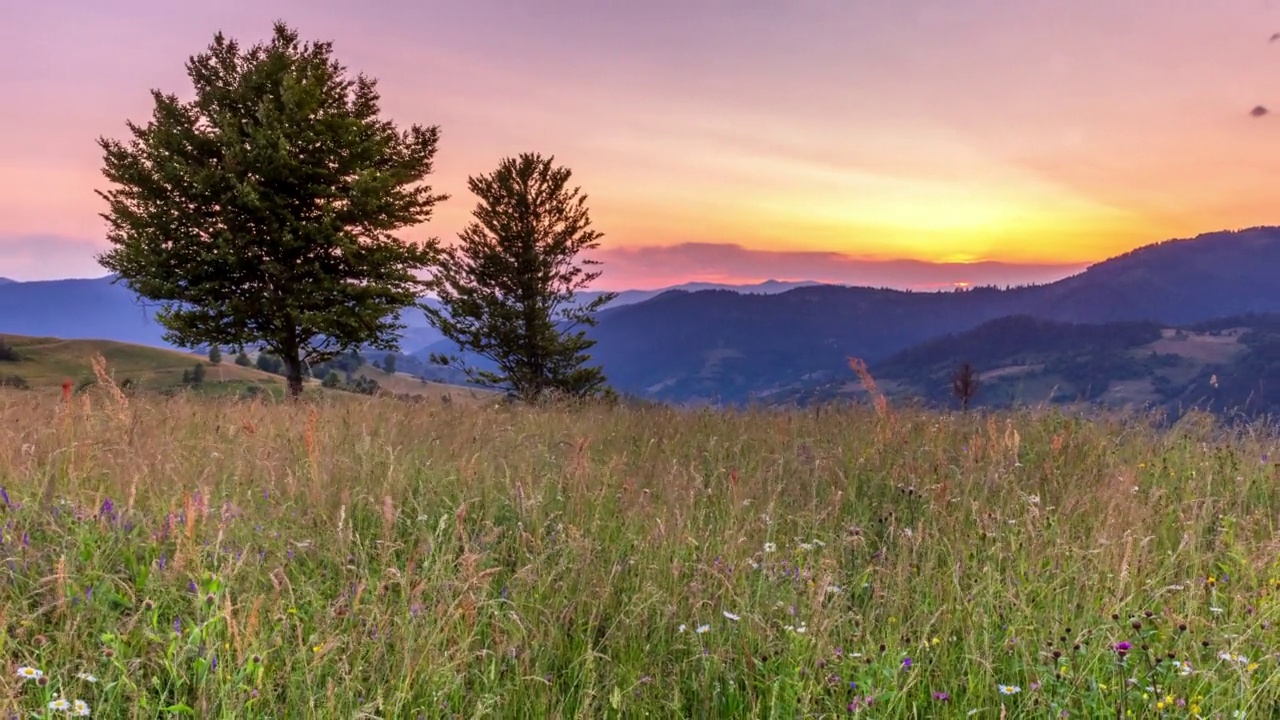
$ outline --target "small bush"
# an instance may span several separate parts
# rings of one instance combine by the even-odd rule
[[[22,358],[15,348],[3,339],[0,339],[0,362],[19,362]]]
[[[17,389],[29,389],[29,382],[24,378],[17,375],[7,375],[9,376],[0,377],[0,387],[5,387]]]

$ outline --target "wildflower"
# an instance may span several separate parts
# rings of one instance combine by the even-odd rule
[[[912,667],[913,662],[911,658],[908,657],[903,659],[902,663],[902,667],[903,671],[908,670]]]
[[[701,634],[708,632],[711,628],[709,624],[704,624],[697,627],[695,631],[696,633]]]
[[[71,703],[63,698],[56,698],[48,703],[48,709],[55,711],[67,711],[71,709]]]
[[[678,633],[682,633],[686,631],[687,629],[687,625],[683,623],[682,623],[678,626],[677,631]]]
[[[1122,659],[1132,647],[1129,642],[1120,642],[1113,645],[1114,650]]]
[[[1021,692],[1021,687],[1014,685],[998,685],[998,689],[1001,694],[1008,695],[1016,694]]]
[[[27,666],[22,666],[17,671],[17,677],[26,680],[38,680],[43,677],[43,673],[41,670]]]
[[[95,675],[89,673],[81,672],[76,675],[77,678],[86,682],[93,683],[99,682]]]
[[[1248,658],[1242,654],[1227,652],[1223,652],[1218,655],[1220,659],[1242,665],[1248,664]]]
[[[950,701],[951,697],[947,692],[936,691],[932,693],[933,699],[942,702],[946,702]]]
[[[1191,675],[1194,671],[1190,662],[1183,660],[1185,661],[1177,661],[1173,664],[1178,671],[1180,675],[1184,676]]]
[[[729,612],[730,611],[722,611],[723,616],[727,619],[735,622],[741,620],[740,616]]]
[[[86,717],[90,717],[90,707],[85,701],[78,699],[72,702],[71,715],[75,716]]]

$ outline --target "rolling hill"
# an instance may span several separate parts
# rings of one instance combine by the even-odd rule
[[[643,303],[602,311],[594,336],[600,341],[593,355],[620,390],[659,400],[751,401],[851,377],[846,358],[855,356],[876,364],[919,343],[972,329],[1003,316],[1022,315],[1068,323],[1149,322],[1165,325],[1184,325],[1243,314],[1280,312],[1280,228],[1256,228],[1237,232],[1221,232],[1149,246],[1097,264],[1079,274],[1051,284],[1004,289],[986,288],[932,293],[831,286],[804,287],[768,297],[721,292],[670,292]]]
[[[34,388],[60,386],[67,378],[76,384],[93,379],[91,359],[95,354],[102,354],[115,381],[122,384],[128,379],[140,387],[154,389],[180,386],[184,372],[192,369],[195,364],[206,360],[203,356],[167,349],[144,346],[111,340],[65,339],[4,334],[0,338],[18,353],[20,360],[0,362],[0,377],[19,376]],[[216,366],[207,366],[206,383],[284,384],[282,378],[256,369],[237,366],[228,360]]]
[[[881,391],[895,400],[918,399],[934,407],[957,407],[950,385],[953,371],[966,360],[979,372],[980,383],[975,406],[1004,407],[1047,404],[1074,405],[1094,403],[1112,407],[1161,410],[1175,418],[1191,408],[1250,416],[1280,414],[1280,314],[1236,316],[1177,328],[1148,322],[1068,323],[1025,316],[1012,316],[991,321],[971,330],[935,339],[896,354],[870,367]],[[855,378],[782,393],[771,399],[777,403],[809,403],[867,396]]]
[[[801,395],[825,384],[849,380],[848,356],[860,357],[876,367],[897,354],[931,340],[972,330],[988,322],[1017,315],[1069,324],[1150,323],[1167,329],[1252,313],[1280,313],[1280,227],[1261,227],[1160,242],[1096,264],[1079,274],[1050,284],[1009,288],[981,287],[952,292],[916,292],[830,285],[769,283],[754,288],[672,289],[650,296],[641,290],[604,308],[591,335],[599,342],[591,353],[617,390],[654,401],[734,403]],[[161,330],[125,288],[101,279],[0,284],[0,332],[69,337],[102,337],[161,346]],[[453,348],[417,313],[407,312],[403,348],[416,357]],[[459,378],[448,374],[433,377],[453,383]]]

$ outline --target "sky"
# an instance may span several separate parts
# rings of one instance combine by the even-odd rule
[[[149,0],[50,0],[0,6],[0,275],[20,280],[104,275],[93,256],[105,248],[99,136],[127,139],[126,120],[146,122],[153,88],[191,97],[183,63],[221,31],[247,45],[269,39],[273,20],[285,20],[307,39],[331,40],[342,64],[378,79],[384,115],[399,124],[440,125],[442,136],[432,186],[452,196],[427,224],[405,231],[404,237],[454,239],[475,205],[465,179],[492,170],[503,157],[535,150],[571,168],[604,239],[595,257],[605,262],[599,288],[657,288],[688,281],[755,283],[769,278],[925,288],[964,283],[1018,284],[1049,281],[1143,244],[1219,230],[1280,223],[1280,115],[1249,112],[1260,105],[1280,112],[1280,32],[1280,0],[636,0],[467,0],[223,0],[207,3]]]

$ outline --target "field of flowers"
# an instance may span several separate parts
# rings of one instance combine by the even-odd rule
[[[0,394],[0,647],[7,662],[0,711],[29,717],[370,718],[535,717],[771,718],[1280,717],[1280,535],[1280,479],[1275,434],[1258,427],[1228,431],[1196,416],[1161,432],[1136,419],[1083,420],[1052,413],[948,415],[866,408],[727,413],[601,407],[549,409],[415,405],[346,395],[299,404],[224,399],[124,397],[107,385],[70,399],[19,390]]]

